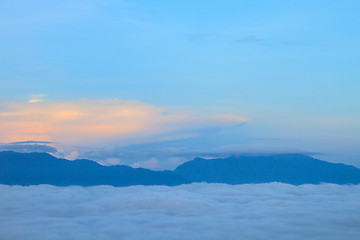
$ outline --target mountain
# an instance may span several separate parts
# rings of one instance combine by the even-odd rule
[[[340,184],[360,184],[360,169],[352,166],[339,163],[336,164],[318,160],[308,156],[300,154],[279,154],[281,155],[259,156],[246,156],[212,159],[208,160],[199,158],[196,158],[177,167],[174,171],[177,175],[181,176],[193,182],[221,183],[234,184],[257,183],[280,182],[297,185],[302,184],[318,184],[322,182]]]
[[[59,186],[78,185],[83,186],[106,185],[120,186],[143,185],[166,185],[170,186],[189,183],[189,181],[180,176],[175,175],[172,171],[152,171],[147,169],[137,168],[132,168],[128,166],[119,165],[115,166],[103,166],[93,161],[87,160],[79,160],[71,161],[64,159],[58,159],[46,153],[18,153],[10,151],[0,152],[0,184],[17,185],[25,185],[48,184]]]
[[[208,160],[200,158],[196,158],[179,166],[173,171],[155,171],[121,165],[113,166],[103,166],[93,161],[83,159],[72,161],[56,158],[46,153],[18,153],[10,151],[0,152],[0,184],[17,185],[26,185],[49,184],[60,186],[76,185],[83,186],[106,185],[120,186],[143,185],[165,185],[172,186],[194,182],[221,183],[234,184],[280,182],[297,185],[302,184],[318,184],[322,182],[340,184],[360,184],[360,169],[340,163],[336,164],[318,160],[308,156],[299,154],[284,154],[264,156],[246,156],[212,159]]]

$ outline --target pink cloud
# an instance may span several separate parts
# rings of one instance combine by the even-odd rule
[[[149,138],[156,135],[176,133],[179,137],[184,131],[189,132],[195,130],[213,127],[221,127],[232,126],[248,120],[240,116],[228,115],[224,115],[206,116],[189,113],[179,112],[171,112],[161,107],[156,106],[136,101],[129,101],[113,99],[109,100],[93,100],[81,99],[83,100],[47,102],[4,102],[0,103],[0,142],[28,141],[43,141],[64,142],[68,144],[89,144],[110,141],[121,141],[126,142],[135,139],[140,139]]]

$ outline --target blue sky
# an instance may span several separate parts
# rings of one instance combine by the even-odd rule
[[[219,152],[231,154],[236,152],[293,151],[322,153],[319,157],[326,160],[350,163],[360,166],[360,70],[359,66],[360,52],[360,2],[351,0],[337,1],[161,1],[35,1],[0,1],[0,99],[3,112],[15,111],[8,103],[25,103],[31,99],[50,104],[43,108],[44,112],[51,104],[86,99],[90,101],[102,101],[108,99],[133,100],[149,105],[166,109],[166,114],[181,115],[192,119],[196,116],[208,117],[223,115],[242,116],[247,121],[231,120],[232,124],[225,124],[223,120],[201,127],[199,120],[167,132],[152,132],[145,135],[133,135],[129,144],[119,144],[115,137],[97,144],[101,150],[94,150],[94,145],[75,143],[99,153],[95,154],[82,153],[75,146],[70,149],[86,156],[101,156],[104,149],[118,149],[131,155],[131,149],[177,149],[190,155]],[[161,162],[178,156],[167,155],[163,158],[156,153],[148,153],[135,159],[144,161],[157,159]],[[115,150],[109,160],[118,159],[127,165],[135,162],[120,158]],[[56,137],[38,140],[53,140],[59,143]],[[25,105],[20,108],[24,111],[30,108]],[[78,107],[85,103],[73,103]],[[10,142],[2,139],[3,144]]]

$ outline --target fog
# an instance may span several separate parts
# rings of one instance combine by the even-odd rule
[[[85,187],[59,187],[44,185],[24,187],[0,185],[0,240],[26,239],[76,240],[139,239],[286,239],[356,239],[360,233],[360,185],[351,186],[330,184],[294,186],[280,183],[236,185],[198,183],[174,187],[158,186],[138,186],[118,188],[109,186]]]

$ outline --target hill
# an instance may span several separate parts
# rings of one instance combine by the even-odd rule
[[[7,151],[5,152],[0,152],[0,184],[17,185],[25,185],[48,184],[59,186],[78,185],[83,186],[106,185],[120,186],[143,185],[167,185],[171,186],[190,182],[182,177],[176,175],[170,171],[152,171],[147,169],[137,168],[132,168],[128,166],[121,165],[113,166],[103,166],[93,161],[87,160],[79,160],[71,161],[64,159],[58,159],[47,153],[19,153]]]
[[[297,185],[302,184],[318,184],[323,182],[341,184],[356,184],[360,183],[360,169],[352,166],[339,163],[331,163],[324,161],[318,160],[308,156],[300,154],[278,154],[280,155],[258,156],[246,156],[212,159],[208,160],[200,158],[187,162],[177,167],[174,171],[177,175],[181,176],[194,182],[223,183],[233,184],[256,183],[281,182]]]
[[[15,185],[26,185],[49,184],[59,186],[77,185],[82,186],[108,185],[117,186],[148,185],[163,185],[172,186],[194,182],[238,184],[280,182],[297,185],[304,184],[332,183],[337,184],[360,184],[360,169],[352,166],[339,163],[330,163],[299,154],[283,154],[263,156],[245,156],[211,159],[196,158],[179,166],[173,171],[154,171],[147,169],[130,167],[125,165],[103,166],[93,161],[84,159],[72,161],[56,158],[46,153],[18,153],[10,151],[0,152],[0,184]]]

